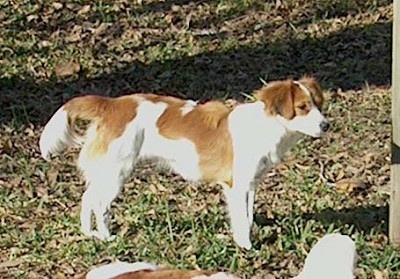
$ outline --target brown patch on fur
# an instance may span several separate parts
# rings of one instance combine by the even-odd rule
[[[193,142],[199,155],[199,166],[203,179],[207,181],[218,182],[224,182],[231,186],[232,182],[233,147],[230,134],[228,130],[228,116],[231,110],[221,103],[216,101],[212,101],[207,103],[194,106],[190,111],[183,115],[182,111],[185,107],[187,101],[170,103],[164,112],[157,121],[157,126],[161,135],[169,139],[176,140],[185,138]]]
[[[294,118],[297,115],[305,115],[311,110],[311,99],[292,79],[281,81],[275,81],[270,83],[254,93],[255,98],[260,101],[264,102],[265,106],[265,110],[267,114],[272,116],[276,115],[280,115],[289,120]],[[318,84],[314,78],[305,77],[299,81],[310,91],[313,102],[320,108],[323,102],[322,94]]]
[[[146,94],[140,93],[134,95],[145,99],[154,103],[158,103],[161,102],[165,103],[169,105],[175,105],[177,106],[182,105],[186,103],[186,100],[181,99],[176,97],[170,96],[166,96],[154,94],[148,93],[150,94]]]
[[[319,108],[317,109],[321,110],[324,102],[324,99],[322,91],[319,84],[315,78],[313,77],[308,77],[306,76],[302,78],[298,81],[301,83],[310,91],[314,104]]]
[[[293,105],[294,113],[296,116],[307,115],[311,109],[312,107],[312,101],[309,95],[304,92],[300,87],[298,84],[295,84]]]
[[[97,130],[97,135],[94,141],[90,144],[88,156],[93,158],[106,153],[109,145],[111,141],[121,136],[124,131],[127,124],[135,118],[138,104],[136,100],[131,96],[122,96],[117,98],[113,98],[90,95],[78,97],[71,100],[64,105],[64,109],[68,112],[69,124],[72,127],[74,123],[77,119],[90,120]]]
[[[264,102],[265,106],[265,110],[269,115],[273,116],[278,114],[282,116],[287,119],[292,119],[295,115],[293,104],[294,100],[294,92],[297,86],[293,82],[293,80],[286,80],[284,81],[275,81],[270,83],[254,93],[257,100]]]
[[[115,277],[112,279],[190,279],[195,276],[199,276],[204,275],[209,276],[217,272],[203,271],[187,271],[183,270],[165,269],[160,269],[155,271],[148,270],[144,270],[126,273]]]

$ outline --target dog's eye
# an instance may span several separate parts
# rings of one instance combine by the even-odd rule
[[[301,110],[306,110],[307,108],[307,104],[303,104],[297,107]]]

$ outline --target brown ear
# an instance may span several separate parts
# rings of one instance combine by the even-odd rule
[[[322,91],[319,84],[317,80],[313,77],[304,76],[298,81],[302,84],[310,91],[314,104],[320,109],[322,108],[324,100],[323,96]]]
[[[295,87],[295,85],[291,79],[286,81],[281,81],[273,82],[258,91],[256,91],[254,95],[257,100],[264,102],[267,114],[272,115],[280,115],[289,120],[293,118],[295,113],[294,110],[293,98]]]

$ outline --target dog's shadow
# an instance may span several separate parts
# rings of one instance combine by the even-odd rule
[[[357,230],[366,233],[373,231],[384,234],[388,234],[388,216],[389,206],[387,205],[382,206],[371,205],[367,206],[360,206],[337,210],[329,208],[316,213],[303,214],[301,217],[306,220],[314,220],[321,223],[324,227],[328,227],[333,224],[335,228],[341,228],[345,226],[352,226]],[[272,219],[265,217],[265,215],[256,213],[254,216],[255,224],[260,227],[271,226],[275,224],[279,219],[287,217],[285,216],[279,216],[276,218]]]

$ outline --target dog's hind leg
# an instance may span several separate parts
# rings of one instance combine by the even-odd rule
[[[134,154],[129,154],[124,156],[110,152],[91,158],[87,156],[84,149],[79,158],[79,165],[82,170],[86,180],[87,190],[83,193],[80,219],[81,217],[81,229],[84,234],[88,236],[93,236],[103,240],[110,240],[113,238],[110,233],[108,226],[108,217],[111,204],[120,192],[124,183],[126,177],[130,174],[137,156],[137,152]],[[96,221],[96,230],[92,230],[91,222],[92,213]]]
[[[92,135],[92,141],[88,141],[83,147],[79,159],[79,166],[85,176],[87,188],[82,197],[81,218],[81,229],[84,234],[88,236],[94,236],[103,240],[109,240],[113,238],[110,233],[108,226],[108,218],[111,204],[120,192],[124,183],[126,177],[130,175],[132,169],[138,157],[143,140],[143,131],[138,131],[135,126],[131,126],[126,135],[124,135],[110,143],[106,151],[102,153],[98,152],[93,155],[93,150],[96,146],[95,143],[104,137],[97,136],[96,134]],[[92,212],[96,220],[96,230],[92,230],[91,223]]]
[[[123,180],[110,173],[110,178],[112,179],[107,179],[107,186],[103,189],[98,189],[96,194],[97,202],[93,208],[93,212],[96,219],[97,231],[97,236],[95,232],[94,236],[100,239],[105,240],[112,240],[115,236],[111,236],[108,228],[109,214],[111,204],[120,192],[121,188],[122,188]]]
[[[87,188],[82,197],[81,218],[81,229],[84,234],[90,236],[94,236],[102,240],[109,240],[113,238],[109,232],[108,221],[110,206],[113,201],[119,194],[123,185],[124,177],[122,177],[121,170],[116,170],[115,166],[110,170],[104,170],[106,169],[99,170],[98,176],[92,177],[86,175],[87,183]],[[96,230],[92,230],[91,226],[91,222],[92,212],[96,220]]]
[[[123,184],[133,165],[133,161],[127,160],[130,162],[109,163],[106,168],[99,167],[95,168],[96,171],[90,172],[86,171],[85,176],[87,180],[87,188],[82,197],[81,218],[81,229],[84,234],[90,236],[94,236],[102,240],[111,240],[114,238],[110,233],[108,226],[109,213],[111,204],[121,191]],[[92,212],[96,221],[96,230],[91,230],[91,222]]]
[[[93,235],[92,234],[92,230],[91,219],[94,206],[94,203],[93,192],[94,187],[90,187],[90,183],[86,183],[86,187],[87,187],[82,197],[81,206],[80,218],[81,226],[81,231],[84,235],[89,236]]]

